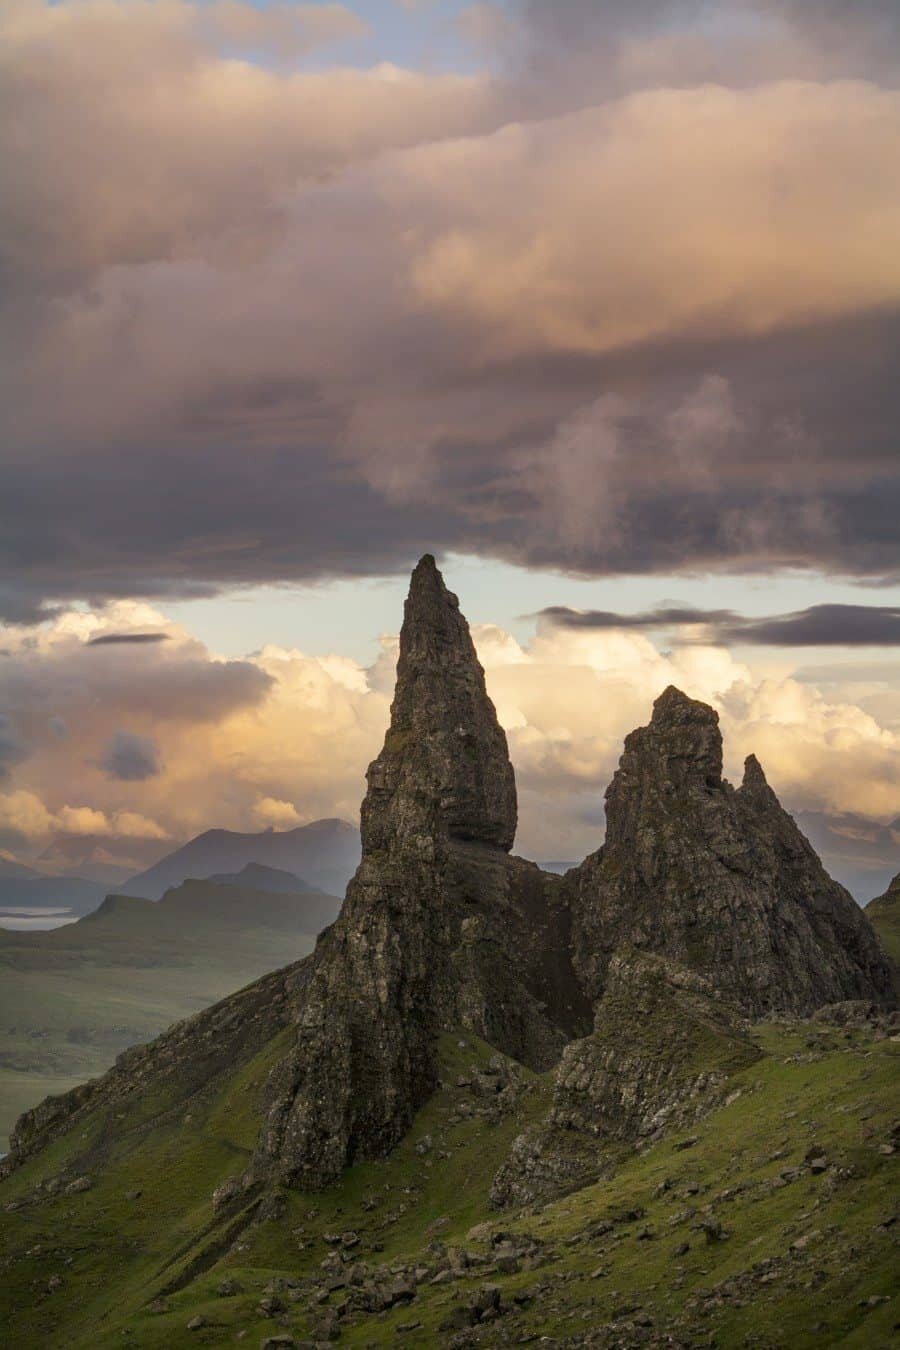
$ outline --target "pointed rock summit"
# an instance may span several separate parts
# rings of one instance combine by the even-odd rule
[[[362,808],[363,846],[369,850],[443,838],[478,841],[510,850],[514,839],[517,820],[516,788],[505,735],[498,722],[468,628],[455,595],[448,590],[431,554],[424,556],[414,570],[405,610],[390,727],[382,752],[368,770],[368,792]]]
[[[401,634],[396,690],[383,749],[367,772],[368,790],[361,810],[363,855],[339,919],[318,944],[298,1023],[297,1046],[276,1076],[270,1113],[247,1179],[250,1184],[274,1173],[282,1180],[312,1188],[325,1184],[357,1157],[381,1155],[400,1139],[435,1085],[439,1033],[464,1026],[531,1067],[546,1068],[557,1059],[566,1041],[589,1017],[569,960],[569,915],[559,900],[560,883],[508,854],[516,829],[516,791],[508,750],[465,619],[430,555],[424,556],[413,573]]]

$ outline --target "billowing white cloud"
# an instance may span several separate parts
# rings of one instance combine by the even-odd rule
[[[121,604],[98,612],[65,614],[34,633],[0,663],[0,707],[14,700],[17,721],[31,729],[30,756],[16,764],[0,798],[0,846],[38,849],[58,838],[94,840],[112,857],[133,857],[136,846],[157,851],[211,826],[284,829],[325,815],[356,819],[367,765],[380,748],[389,713],[397,651],[396,637],[385,637],[379,658],[369,669],[341,654],[321,656],[272,645],[242,662],[260,678],[246,683],[251,696],[201,707],[193,686],[215,688],[223,664],[158,611]],[[887,823],[900,815],[900,682],[859,683],[852,668],[845,686],[836,667],[821,687],[780,653],[738,660],[724,647],[688,642],[663,651],[641,632],[561,626],[544,617],[527,643],[494,624],[477,627],[474,636],[516,769],[520,800],[519,849],[538,858],[578,858],[602,839],[602,799],[628,731],[648,721],[653,700],[671,682],[720,711],[728,777],[739,782],[744,756],[754,751],[788,807],[867,816]],[[129,708],[146,707],[141,730],[159,749],[163,773],[139,779],[110,778],[96,756],[122,720],[114,692],[127,678]],[[169,633],[166,643],[85,647],[86,636],[130,628]],[[194,666],[189,699],[170,668],[188,657]],[[61,714],[68,734],[61,739],[47,723]]]
[[[119,810],[109,815],[93,807],[63,805],[56,813],[51,813],[38,795],[27,790],[20,789],[6,794],[0,794],[0,832],[6,831],[29,843],[43,843],[57,835],[117,839],[132,842],[138,840],[165,841],[169,836],[156,822],[136,812]]]

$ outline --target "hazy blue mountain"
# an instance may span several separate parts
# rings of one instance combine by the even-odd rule
[[[250,862],[296,874],[312,887],[333,895],[343,896],[347,883],[358,865],[360,854],[359,832],[355,827],[340,819],[324,819],[292,830],[280,832],[243,833],[218,829],[206,831],[117,888],[119,893],[157,900],[169,889],[190,878],[202,879],[238,873]]]

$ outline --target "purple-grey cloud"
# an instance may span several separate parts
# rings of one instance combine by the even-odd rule
[[[690,607],[662,607],[636,614],[625,614],[607,611],[579,611],[563,606],[545,607],[539,614],[553,625],[565,628],[595,630],[621,629],[647,631],[700,625],[708,631],[704,640],[739,644],[789,646],[900,646],[900,607],[832,603],[818,605],[788,614],[760,617],[746,617],[726,609],[702,609]]]
[[[355,32],[353,15],[335,5],[269,16],[233,5],[204,24],[190,7],[19,2],[2,20],[0,148],[6,167],[2,236],[3,493],[0,505],[0,615],[25,624],[78,597],[210,594],[232,585],[403,570],[422,550],[455,550],[598,575],[676,570],[822,568],[871,581],[900,576],[898,440],[900,433],[900,270],[897,265],[898,20],[896,6],[732,0],[730,6],[523,0],[497,28],[496,71],[475,78],[392,71],[273,69],[238,61],[241,43],[297,20],[300,46]],[[221,59],[221,23],[231,23],[228,60]]]
[[[151,739],[123,729],[118,729],[113,734],[103,751],[99,763],[105,774],[110,778],[124,782],[140,782],[159,776],[162,771],[158,747]]]
[[[120,645],[132,645],[153,644],[170,640],[170,635],[164,632],[136,633],[118,633],[106,634],[89,639],[85,645],[89,646]]]

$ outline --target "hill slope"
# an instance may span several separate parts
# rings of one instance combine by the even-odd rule
[[[258,890],[290,894],[298,894],[315,889],[293,873],[254,862],[245,865],[239,872],[214,874],[207,879],[216,884],[248,887]]]
[[[507,1064],[519,1085],[506,1102],[485,1091],[495,1057],[490,1047],[464,1031],[442,1038],[441,1088],[416,1117],[407,1138],[386,1161],[359,1164],[323,1195],[284,1192],[272,1214],[250,1225],[217,1217],[211,1196],[251,1152],[268,1074],[286,1044],[281,998],[269,978],[246,996],[244,1042],[228,1071],[154,1097],[136,1091],[117,1105],[114,1130],[103,1113],[85,1116],[47,1153],[26,1164],[4,1184],[0,1228],[4,1312],[12,1343],[24,1350],[65,1345],[90,1350],[127,1344],[146,1350],[233,1344],[239,1332],[255,1347],[276,1334],[316,1343],[337,1335],[347,1346],[494,1346],[546,1338],[554,1346],[753,1346],[773,1350],[866,1349],[893,1343],[897,1151],[891,1152],[898,1050],[890,1041],[803,1023],[772,1024],[753,1032],[761,1058],[731,1074],[727,1102],[704,1121],[639,1152],[620,1147],[602,1180],[535,1211],[500,1215],[489,1203],[490,1182],[516,1135],[545,1110],[553,1084]]]
[[[59,1093],[108,1068],[115,1056],[129,1045],[150,1039],[173,1022],[192,1014],[262,974],[311,951],[317,933],[335,918],[340,901],[318,892],[287,894],[193,881],[168,892],[159,903],[128,896],[109,896],[96,911],[74,924],[48,932],[0,932],[0,1150],[16,1117],[49,1093]]]

